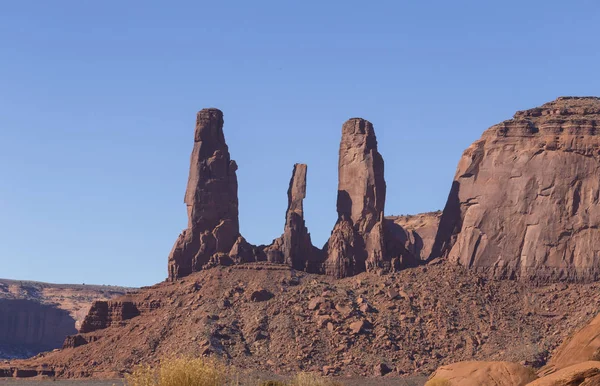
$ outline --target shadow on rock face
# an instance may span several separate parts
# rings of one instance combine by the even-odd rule
[[[75,326],[76,321],[68,312],[49,305],[41,304],[35,301],[20,299],[0,299],[0,358],[24,358],[32,356],[44,351],[49,351],[61,347],[66,337],[77,333]]]

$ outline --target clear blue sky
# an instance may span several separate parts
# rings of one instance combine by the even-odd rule
[[[387,195],[386,214],[415,213],[443,208],[457,163],[463,150],[491,125],[511,117],[516,110],[530,108],[563,95],[600,95],[600,28],[600,1],[533,1],[146,1],[21,0],[0,2],[0,277],[58,282],[149,285],[165,279],[168,252],[186,223],[184,195],[196,112],[205,107],[218,107],[225,112],[225,133],[232,157],[238,164],[241,233],[252,243],[268,243],[282,232],[287,201],[286,191],[294,162],[308,163],[308,196],[305,202],[307,223],[316,245],[323,245],[336,219],[337,155],[342,122],[356,115],[373,121],[386,165]]]

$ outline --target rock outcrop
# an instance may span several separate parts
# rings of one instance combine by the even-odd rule
[[[552,356],[548,363],[542,371],[544,373],[550,373],[582,362],[591,361],[596,361],[600,360],[600,315],[598,315],[586,326],[569,338],[565,340]]]
[[[40,352],[60,348],[65,337],[76,332],[75,321],[66,310],[59,308],[55,305],[43,304],[32,300],[20,299],[0,299],[0,357],[7,358],[32,356]]]
[[[229,253],[240,236],[239,232],[236,163],[231,160],[223,131],[223,115],[220,110],[211,108],[198,112],[187,188],[184,201],[187,206],[188,226],[178,238],[169,256],[169,278],[173,280],[190,274],[208,264],[221,263],[229,260]]]
[[[457,263],[498,278],[521,278],[537,282],[561,280],[578,281],[598,280],[600,272],[600,97],[563,97],[540,107],[516,113],[512,119],[493,126],[465,151],[460,161],[442,217],[432,257],[444,256]]]
[[[360,118],[354,118],[345,122],[342,128],[342,135],[339,154],[339,175],[337,205],[338,219],[331,236],[325,247],[327,258],[325,262],[325,273],[340,278],[366,271],[374,271],[380,268],[384,268],[385,250],[383,213],[386,193],[386,186],[384,178],[384,161],[377,149],[377,142],[373,126],[370,122]]]
[[[430,378],[426,385],[471,386],[491,385],[498,386],[524,386],[537,379],[534,371],[516,363],[508,362],[489,362],[469,361],[467,362],[460,362],[440,367],[436,371]]]
[[[415,215],[393,216],[386,217],[384,222],[386,249],[386,256],[391,262],[391,266],[395,271],[406,268],[415,266],[427,262],[431,254],[435,240],[441,216],[441,211],[425,213]]]
[[[123,321],[131,319],[140,315],[154,310],[160,307],[160,301],[142,302],[135,302],[124,300],[119,301],[98,301],[94,302],[88,314],[85,318],[79,331],[81,333],[87,333],[106,328],[114,325],[118,325]]]
[[[303,164],[295,164],[287,193],[288,195],[288,205],[286,213],[286,221],[283,235],[277,239],[269,246],[265,248],[265,253],[269,262],[285,264],[295,269],[311,272],[318,272],[321,270],[320,263],[320,251],[312,245],[310,234],[305,224],[303,205],[303,201],[306,196],[306,187],[307,165]]]
[[[110,299],[124,294],[131,289],[109,286],[54,284],[37,282],[0,279],[0,359],[19,358],[26,358],[36,355],[41,352],[56,349],[61,347],[66,337],[77,332],[81,325],[93,302],[100,299]]]
[[[600,362],[596,361],[587,361],[570,366],[551,374],[538,379],[526,385],[529,386],[572,386],[576,385],[581,386],[596,386],[600,385]]]

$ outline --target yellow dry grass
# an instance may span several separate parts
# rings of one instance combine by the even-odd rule
[[[232,386],[238,384],[237,375],[234,370],[215,360],[203,358],[191,358],[181,357],[164,359],[156,369],[149,366],[138,366],[131,374],[126,376],[126,382],[128,386]]]

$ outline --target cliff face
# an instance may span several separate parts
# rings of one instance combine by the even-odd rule
[[[50,305],[46,305],[30,300],[16,300],[0,299],[0,354],[9,357],[31,356],[40,352],[61,347],[65,337],[76,332],[75,321],[66,311]]]
[[[488,274],[496,278],[519,278],[537,281],[571,280],[598,280],[600,272],[600,98],[563,97],[540,107],[516,113],[512,119],[491,127],[465,151],[460,161],[442,218],[433,257],[444,256],[454,262]]]
[[[99,299],[110,299],[124,294],[127,289],[118,287],[75,285],[61,285],[33,282],[6,280],[0,279],[0,358],[24,358],[32,356],[44,351],[60,348],[66,337],[76,333],[88,312],[93,301]]]

